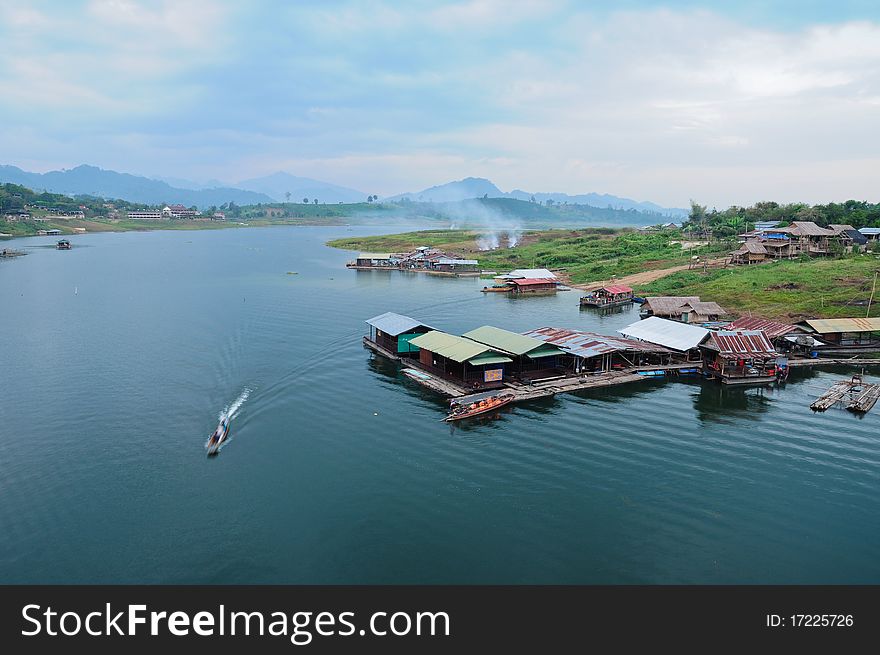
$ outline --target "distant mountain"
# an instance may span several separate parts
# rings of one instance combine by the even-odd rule
[[[680,208],[666,208],[651,202],[641,202],[606,194],[593,193],[574,195],[563,193],[549,193],[541,192],[531,193],[517,189],[510,192],[504,192],[488,179],[468,177],[462,180],[431,187],[419,192],[402,194],[384,199],[389,201],[405,199],[417,202],[452,202],[476,198],[511,198],[530,202],[533,197],[537,203],[544,203],[548,200],[558,203],[585,205],[600,208],[623,209],[633,209],[644,212],[655,213],[671,216],[687,216],[688,210]]]
[[[488,179],[468,177],[459,181],[455,181],[425,189],[419,192],[401,194],[385,199],[389,201],[407,199],[416,202],[452,202],[485,197],[506,197],[508,196]]]
[[[291,202],[301,202],[303,198],[317,199],[321,202],[332,203],[345,202],[343,203],[365,202],[369,194],[357,190],[303,177],[299,177],[283,172],[278,172],[267,176],[246,180],[234,185],[238,188],[265,194],[280,202],[285,201],[289,192]]]
[[[0,165],[0,181],[19,184],[35,190],[75,195],[86,195],[146,204],[175,203],[202,208],[232,202],[241,205],[270,203],[274,200],[267,195],[253,191],[224,187],[198,190],[177,188],[161,181],[86,165],[59,171],[51,171],[43,174],[24,171],[14,166]]]
[[[234,186],[215,179],[211,179],[204,182],[198,182],[182,178],[157,175],[151,175],[150,178],[156,180],[164,182],[173,187],[181,189],[193,190],[197,190],[221,188],[238,188]]]

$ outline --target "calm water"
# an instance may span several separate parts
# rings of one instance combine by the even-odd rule
[[[711,384],[649,382],[518,405],[494,421],[451,427],[442,422],[444,403],[362,349],[363,319],[388,310],[413,315],[443,329],[460,332],[489,322],[518,331],[547,324],[611,332],[638,317],[628,312],[601,319],[578,309],[576,293],[517,300],[477,292],[481,281],[346,270],[347,253],[323,247],[328,238],[371,232],[368,228],[287,228],[79,235],[71,252],[54,251],[51,238],[6,242],[31,254],[15,260],[0,260],[0,390],[0,582],[221,583],[879,583],[880,570],[880,408],[860,419],[840,409],[814,416],[807,404],[845,370],[797,372],[784,388],[729,390]],[[220,412],[247,388],[253,390],[232,424],[232,439],[217,459],[205,459],[204,443]]]

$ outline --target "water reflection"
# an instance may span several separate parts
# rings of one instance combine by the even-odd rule
[[[741,420],[756,421],[764,414],[770,410],[775,387],[771,386],[741,387],[727,385],[707,380],[701,383],[698,392],[692,395],[694,408],[700,421],[705,423],[710,422],[726,424],[731,424]]]

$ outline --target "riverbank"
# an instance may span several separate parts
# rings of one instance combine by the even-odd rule
[[[709,256],[727,251],[730,244],[720,243],[684,249],[676,232],[641,233],[629,228],[602,228],[536,230],[514,234],[515,245],[508,247],[510,235],[502,230],[497,236],[482,230],[436,230],[369,237],[338,239],[327,243],[330,247],[375,252],[392,252],[405,251],[420,246],[431,246],[469,258],[478,259],[483,268],[500,271],[518,268],[547,268],[553,270],[569,283],[578,285],[645,271],[666,269],[686,265],[693,256]],[[486,250],[484,245],[493,241],[493,235],[501,247]]]
[[[629,229],[594,228],[582,230],[552,230],[524,232],[516,246],[485,251],[479,247],[486,234],[475,230],[442,230],[339,239],[328,242],[329,246],[351,250],[388,251],[408,250],[419,245],[433,246],[479,260],[482,269],[502,271],[517,268],[550,268],[567,284],[586,291],[611,282],[629,284],[639,296],[656,295],[697,296],[718,303],[735,314],[749,314],[791,322],[805,318],[866,316],[875,272],[880,271],[880,258],[873,254],[846,255],[842,257],[787,260],[749,266],[697,269],[690,267],[695,255],[708,262],[723,262],[733,244],[724,241],[685,249],[675,231],[644,234]],[[880,307],[872,303],[871,316],[880,316]]]

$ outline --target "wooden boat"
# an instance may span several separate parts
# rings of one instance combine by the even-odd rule
[[[448,421],[456,421],[484,414],[510,404],[515,398],[514,392],[509,390],[501,390],[455,398],[450,401],[450,414],[443,420]]]
[[[222,445],[226,440],[229,434],[230,422],[228,417],[224,416],[213,433],[211,435],[206,443],[207,456],[213,456],[218,454]]]
[[[70,241],[64,239],[60,239],[56,245],[56,249],[61,250],[68,250],[72,248]]]
[[[512,290],[510,286],[506,285],[493,285],[492,287],[484,286],[480,291],[484,293],[492,292],[503,293],[507,293]]]

